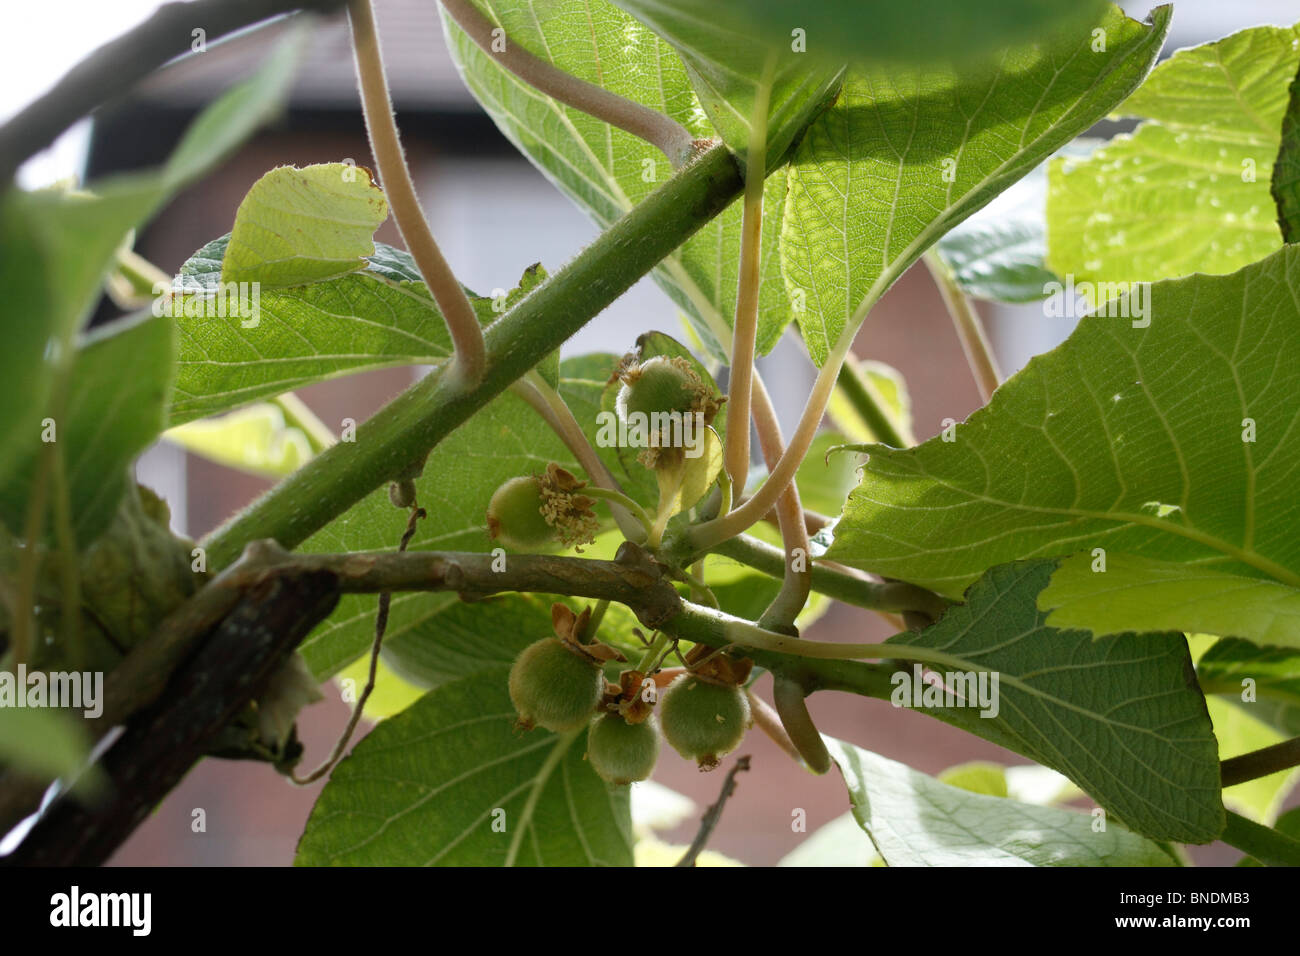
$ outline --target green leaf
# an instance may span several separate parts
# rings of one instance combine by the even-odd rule
[[[248,286],[242,305],[220,298],[221,277],[229,236],[205,244],[182,266],[170,305],[157,310],[173,316],[179,331],[177,382],[170,411],[171,424],[176,425],[290,391],[310,383],[377,368],[436,363],[452,354],[445,323],[407,252],[379,244],[365,269],[329,280],[284,290]],[[503,303],[511,306],[546,277],[541,267],[531,267]],[[493,299],[471,295],[471,303],[483,323],[496,318]]]
[[[395,673],[414,685],[431,688],[504,664],[508,665],[527,647],[538,640],[553,636],[550,611],[551,601],[532,594],[508,594],[469,604],[455,602],[383,644],[383,657]]]
[[[0,353],[0,406],[10,411],[0,419],[0,479],[7,476],[16,445],[35,443],[50,394],[53,373],[51,341],[69,343],[97,301],[103,279],[128,232],[158,210],[170,196],[221,162],[236,146],[278,110],[290,84],[305,32],[297,29],[279,45],[259,72],[231,89],[208,108],[191,124],[163,170],[117,176],[91,184],[91,192],[50,190],[26,192],[11,188],[0,199],[0,291],[11,314],[24,316],[23,321],[9,324],[5,348]]]
[[[1094,571],[1095,558],[1089,554],[1078,554],[1065,559],[1041,599],[1041,607],[1052,612],[1050,620],[1057,627],[1084,627],[1099,633],[1111,633],[1135,627],[1143,629],[1190,629],[1215,634],[1238,633],[1257,641],[1300,648],[1300,589],[1269,580],[1211,570],[1182,561],[1161,561],[1128,554],[1107,555],[1105,573]]]
[[[1262,647],[1245,640],[1230,637],[1216,641],[1197,661],[1197,674],[1206,693],[1225,694],[1241,697],[1248,689],[1254,697],[1269,697],[1300,706],[1300,651],[1282,647]]]
[[[997,68],[982,66],[960,71],[873,68],[849,72],[838,102],[815,122],[795,152],[781,238],[782,267],[809,353],[820,366],[832,352],[842,353],[873,304],[929,246],[1122,101],[1146,73],[1158,52],[1169,22],[1167,6],[1154,12],[1155,26],[1140,25],[1113,9],[1097,22],[1107,37],[1105,52],[1096,52],[1088,29],[1073,31],[1051,45],[1049,56],[1038,45],[1007,51]]]
[[[1105,5],[1101,0],[1083,0],[1064,5],[1046,0],[1004,0],[996,4],[971,4],[962,0],[915,0],[907,4],[837,0],[791,3],[787,0],[748,0],[742,3],[717,4],[708,0],[625,0],[622,5],[681,24],[681,33],[700,37],[701,45],[709,43],[719,63],[742,62],[743,52],[726,50],[727,42],[751,46],[783,44],[787,49],[800,38],[794,31],[801,30],[810,61],[831,63],[887,61],[893,63],[933,62],[937,60],[967,61],[987,57],[1013,43],[1035,39],[1056,28],[1092,26]]]
[[[1300,539],[1294,535],[1292,474],[1300,464],[1300,448],[1292,438],[1299,413],[1293,398],[1300,388],[1300,305],[1294,296],[1300,248],[1289,247],[1230,276],[1194,276],[1143,287],[1119,304],[1144,318],[1086,316],[1064,345],[1031,361],[945,442],[941,436],[908,451],[875,447],[839,524],[828,557],[955,596],[989,566],[1022,558],[1079,554],[1065,563],[1039,606],[1069,605],[1048,620],[1098,631],[1175,629],[1191,632],[1228,633],[1266,643],[1295,643],[1298,638],[1291,594],[1300,586]],[[1214,601],[1186,601],[1192,581],[1206,581],[1219,590]],[[1147,597],[1113,605],[1123,585]],[[1086,592],[1104,598],[1083,603]],[[1220,627],[1232,612],[1232,627]]]
[[[42,782],[68,776],[80,770],[88,755],[87,743],[79,722],[56,710],[20,708],[12,706],[0,706],[0,763],[12,766]],[[13,679],[13,674],[6,672],[5,678]]]
[[[340,162],[299,167],[276,167],[257,180],[240,203],[222,263],[221,282],[259,282],[267,289],[309,284],[358,271],[367,266],[367,258],[375,253],[373,233],[389,214],[385,194],[373,183],[368,169]]]
[[[998,797],[1008,797],[1008,789],[1005,768],[997,764],[984,761],[972,761],[948,768],[937,776],[939,782],[975,793]]]
[[[1215,839],[1223,825],[1217,750],[1182,634],[1126,635],[1095,640],[1086,631],[1063,631],[1049,627],[1034,601],[1052,573],[1052,561],[1033,561],[993,568],[968,591],[966,604],[955,606],[937,623],[919,634],[902,634],[890,641],[926,648],[944,661],[926,664],[944,673],[988,672],[999,675],[993,714],[971,702],[963,706],[922,706],[909,690],[915,670],[895,674],[894,706],[910,706],[1030,758],[1069,777],[1110,813],[1129,827],[1152,838],[1204,843]]]
[[[720,12],[715,4],[702,4],[695,0],[613,0],[619,6],[636,16],[679,51],[705,111],[725,142],[742,158],[746,155],[760,95],[768,100],[764,126],[768,164],[780,160],[797,134],[839,84],[843,64],[806,56],[788,32],[757,29],[744,17],[732,17],[724,6]]]
[[[364,714],[366,720],[377,722],[401,712],[421,698],[428,689],[411,684],[390,667],[381,656],[376,668],[375,686],[365,705]],[[334,682],[341,688],[343,702],[354,705],[369,677],[369,656],[365,655],[335,674]]]
[[[669,177],[671,170],[665,155],[641,139],[538,93],[493,62],[444,13],[443,22],[448,47],[469,89],[508,139],[602,228],[608,227]],[[701,139],[715,133],[693,91],[685,67],[672,48],[635,19],[604,0],[480,0],[475,4],[494,22],[502,25],[510,41],[571,74],[671,116]],[[736,204],[707,224],[655,270],[654,279],[690,317],[703,342],[717,359],[727,360],[737,294],[741,231],[741,204]],[[781,282],[777,243],[786,188],[785,171],[777,171],[766,182],[757,350],[764,355],[773,348],[794,314]]]
[[[302,430],[287,424],[282,410],[272,403],[258,403],[209,420],[189,422],[171,429],[164,434],[166,438],[189,451],[230,467],[269,477],[281,477],[294,471],[313,456],[310,440]]]
[[[1270,187],[1278,215],[1278,222],[1284,242],[1291,243],[1300,242],[1300,71],[1289,87],[1289,99],[1282,121],[1280,151],[1274,164]]]
[[[515,713],[506,689],[507,668],[500,667],[437,688],[400,714],[379,724],[336,768],[313,809],[298,847],[296,865],[525,865],[529,866],[632,865],[629,788],[612,787],[599,779],[585,760],[585,733],[557,736],[542,730],[521,734],[513,729]]]
[[[89,334],[76,352],[71,369],[65,411],[44,431],[57,442],[64,459],[74,535],[79,548],[84,548],[103,532],[112,520],[128,481],[128,466],[161,433],[173,359],[172,329],[169,320],[145,314],[118,321]],[[42,444],[34,441],[16,461],[8,480],[0,481],[0,520],[17,535],[23,529],[28,497]]]
[[[1048,166],[1049,161],[1038,166],[986,206],[946,234],[936,245],[937,252],[952,271],[957,281],[969,295],[988,300],[1018,303],[1040,300],[1052,293],[1048,283],[1059,282],[1057,275],[1047,267],[1047,224]],[[1077,138],[1055,153],[1070,157],[1087,157],[1097,145],[1095,141]]]
[[[830,737],[823,737],[845,780],[853,805],[853,814],[889,866],[1168,866],[1171,859],[1154,843],[1109,821],[1103,832],[1094,832],[1092,816],[1068,810],[1030,805],[949,786],[908,767]]]
[[[937,251],[966,293],[984,299],[1016,303],[1037,301],[1049,295],[1048,283],[1058,279],[1046,265],[1047,245],[1045,214],[1047,188],[1045,167],[1040,166],[984,208],[949,232],[937,244]]]
[[[1051,165],[1048,205],[1049,266],[1060,275],[1088,282],[1150,281],[1200,272],[1226,274],[1276,251],[1282,242],[1269,189],[1271,170],[1279,150],[1288,86],[1300,65],[1300,29],[1258,26],[1208,44],[1179,51],[1155,69],[1140,89],[1123,104],[1122,114],[1146,119],[1133,134],[1119,137],[1084,161],[1058,160]]]
[[[1225,638],[1218,641],[1200,657],[1197,663],[1198,678],[1205,693],[1221,695],[1234,701],[1259,720],[1275,728],[1287,737],[1300,736],[1300,651],[1282,647],[1261,647],[1240,638]]]

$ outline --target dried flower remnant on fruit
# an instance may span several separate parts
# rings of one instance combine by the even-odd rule
[[[562,544],[580,549],[580,545],[593,543],[600,524],[593,509],[595,500],[589,496],[576,493],[587,484],[578,479],[571,473],[552,462],[548,464],[545,475],[540,478],[541,512],[544,518],[555,530]]]
[[[586,483],[552,462],[543,475],[514,477],[498,487],[488,506],[486,519],[489,536],[519,550],[537,550],[552,544],[557,540],[566,547],[592,543],[599,528],[599,522],[593,510],[594,498],[577,493]]]
[[[691,674],[704,680],[718,684],[734,686],[742,686],[748,681],[754,665],[753,659],[732,657],[700,643],[686,653],[684,661]]]
[[[601,704],[602,710],[619,714],[630,724],[642,723],[651,716],[657,696],[657,687],[653,695],[646,695],[644,685],[646,675],[639,670],[631,669],[620,673],[618,686],[608,682]]]
[[[581,653],[598,663],[613,661],[622,662],[626,660],[623,654],[614,647],[594,639],[593,635],[588,634],[591,616],[591,607],[586,607],[580,614],[576,614],[566,605],[557,602],[552,605],[551,612],[553,630],[556,636],[573,650]]]

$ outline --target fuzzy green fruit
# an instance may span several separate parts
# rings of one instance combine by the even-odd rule
[[[540,478],[533,476],[520,476],[504,482],[492,496],[487,511],[487,524],[490,537],[518,550],[537,550],[556,543],[556,532],[542,514],[543,501]]]
[[[558,733],[579,729],[590,720],[604,689],[602,672],[596,662],[556,638],[546,638],[532,644],[522,652],[513,665],[509,677],[509,693],[519,715],[519,725],[527,730],[537,725]]]
[[[588,735],[587,756],[592,767],[600,777],[610,783],[624,785],[649,778],[656,764],[660,747],[659,736],[652,717],[636,724],[630,724],[617,713],[608,713],[592,721]]]
[[[688,365],[660,356],[649,359],[624,375],[625,381],[618,395],[616,407],[619,415],[626,422],[633,415],[649,417],[656,413],[672,412],[689,413],[695,410],[701,389],[701,381]]]
[[[662,696],[658,708],[663,732],[666,739],[684,758],[696,760],[701,769],[714,769],[721,758],[738,747],[750,723],[750,706],[742,688],[709,682],[688,674],[683,674],[674,680]]]

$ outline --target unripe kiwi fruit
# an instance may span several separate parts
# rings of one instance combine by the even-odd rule
[[[597,662],[557,638],[545,638],[532,644],[521,653],[512,666],[508,681],[510,697],[519,715],[519,726],[529,729],[537,725],[558,733],[579,729],[590,720],[604,690],[604,679]]]
[[[547,521],[542,512],[541,480],[535,476],[518,476],[503,483],[492,496],[487,511],[487,524],[490,537],[510,547],[522,550],[536,550],[556,542],[556,532]]]
[[[750,707],[744,692],[740,687],[707,681],[688,673],[678,676],[662,695],[658,707],[662,729],[666,739],[684,758],[696,760],[701,769],[713,769],[721,758],[738,747],[750,723]]]
[[[633,414],[649,416],[657,412],[671,412],[688,413],[694,410],[701,385],[699,377],[688,367],[684,367],[663,356],[656,356],[649,359],[631,372],[619,392],[616,405],[619,416],[626,422]]]
[[[660,747],[659,736],[652,717],[639,723],[629,724],[619,713],[609,712],[593,720],[588,731],[587,756],[592,767],[600,777],[610,783],[624,785],[649,778],[656,764]]]

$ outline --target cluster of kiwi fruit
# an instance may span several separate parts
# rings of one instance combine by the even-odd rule
[[[584,644],[570,637],[549,637],[533,643],[518,656],[509,674],[509,690],[522,728],[542,727],[561,734],[587,727],[587,756],[593,769],[607,782],[624,785],[650,777],[660,753],[660,733],[681,756],[694,760],[701,769],[710,770],[739,745],[751,721],[749,704],[742,685],[750,670],[749,663],[715,655],[706,648],[697,646],[687,656],[688,669],[674,678],[662,694],[645,692],[647,677],[634,669],[621,672],[619,686],[605,682],[599,645]]]
[[[585,639],[585,620],[556,605],[555,635],[528,646],[513,663],[508,686],[522,729],[541,727],[561,734],[587,728],[587,756],[593,769],[607,782],[623,785],[649,778],[659,757],[661,736],[682,755],[707,771],[738,746],[751,722],[750,707],[743,686],[752,665],[696,646],[686,657],[687,668],[660,693],[652,675],[625,669],[617,686],[604,680],[603,665],[618,654],[611,647]],[[585,484],[552,463],[544,474],[514,477],[501,485],[491,499],[486,517],[491,538],[518,550],[538,550],[559,543],[568,544],[591,533],[593,498],[582,493]],[[721,402],[684,359],[659,356],[640,362],[625,360],[616,373],[621,385],[616,404],[621,418],[658,412],[701,413],[710,421]],[[642,461],[649,467],[670,467],[657,456]]]

